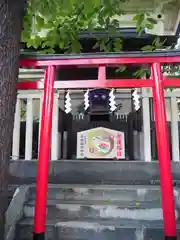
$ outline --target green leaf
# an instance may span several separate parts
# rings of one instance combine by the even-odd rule
[[[154,25],[150,23],[147,23],[146,26],[148,29],[153,29],[154,27]]]
[[[144,28],[140,28],[142,27],[138,28],[137,27],[138,36],[141,36],[144,30]]]
[[[117,19],[113,19],[111,22],[112,25],[116,27],[119,27],[119,23],[120,24],[118,20]]]
[[[141,78],[145,76],[150,73],[150,71],[148,67],[143,67],[145,68],[141,68],[136,71],[133,75],[136,77]]]
[[[133,20],[139,22],[143,22],[145,18],[145,17],[144,13],[142,13],[135,15],[133,18]]]
[[[114,51],[117,52],[121,50],[122,48],[122,40],[120,38],[116,38],[115,40],[114,38]]]
[[[150,45],[147,45],[143,47],[140,49],[143,51],[153,51],[154,50],[154,46]]]
[[[41,26],[45,25],[44,24],[44,19],[38,15],[36,15],[36,23]]]
[[[98,41],[94,44],[93,49],[95,49],[99,48],[99,43],[100,45],[99,41]]]
[[[164,48],[164,45],[167,40],[168,39],[164,39],[162,42],[160,39],[160,37],[156,37],[152,43],[152,45],[153,45],[155,49],[160,49]]]
[[[155,25],[153,24],[157,24],[157,20],[154,19],[149,17],[148,19],[147,17],[147,21],[152,24]]]
[[[118,67],[115,72],[118,73],[124,72],[127,68],[127,66],[126,65],[122,65]]]
[[[104,41],[101,41],[99,45],[100,49],[100,51],[103,51],[105,49],[105,45]]]
[[[81,49],[81,45],[79,41],[78,40],[74,40],[73,42],[72,40],[71,47],[72,53],[79,53]]]
[[[133,20],[137,22],[139,26],[140,25],[141,25],[145,19],[145,13],[139,13],[141,14],[137,14],[137,15],[133,17]]]
[[[62,40],[60,40],[59,45],[60,49],[64,49],[65,45],[65,42]]]

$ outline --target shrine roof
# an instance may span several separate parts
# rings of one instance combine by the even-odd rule
[[[176,50],[169,50],[171,51],[164,50],[160,50],[162,51],[158,51],[148,52],[149,51],[144,52],[140,51],[130,52],[126,52],[106,53],[90,53],[70,54],[43,54],[32,52],[21,52],[20,57],[20,59],[26,59],[41,60],[39,61],[45,60],[72,59],[86,59],[105,58],[136,58],[147,57],[145,58],[152,57],[176,57],[174,56],[180,57],[180,51]]]

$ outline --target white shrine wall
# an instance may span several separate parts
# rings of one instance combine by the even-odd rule
[[[41,117],[41,110],[43,95],[43,91],[19,91],[17,97],[16,111],[15,115],[14,124],[13,140],[12,151],[12,159],[15,160],[19,159],[20,130],[20,121],[26,121],[25,154],[24,160],[32,160],[32,146],[33,120],[39,121]],[[150,108],[149,99],[152,98],[152,92],[148,89],[143,89],[141,94],[142,98],[143,118],[143,132],[140,133],[134,132],[135,144],[135,158],[139,160],[144,160],[148,162],[152,161],[151,150],[150,127]],[[172,161],[179,161],[179,133],[178,129],[179,113],[177,102],[180,95],[180,89],[177,89],[169,92],[168,89],[165,93],[166,99],[166,107],[167,119],[171,124],[172,152]],[[51,160],[58,160],[60,156],[60,145],[61,137],[58,131],[59,106],[63,109],[64,103],[64,92],[60,91],[55,93],[54,98],[53,121],[52,128],[51,151]],[[116,95],[116,99],[117,103],[122,103],[122,108],[118,112],[118,117],[121,118],[126,117],[131,110],[131,99],[130,101],[131,94],[130,90],[119,89]],[[72,112],[76,117],[80,116],[75,114],[77,114],[78,107],[83,101],[83,92],[73,91],[71,95],[72,101]],[[23,119],[21,113],[21,107],[24,99],[27,101],[25,114]],[[64,140],[64,148],[66,148],[67,136],[65,132],[63,142]],[[62,158],[66,158],[65,154]]]

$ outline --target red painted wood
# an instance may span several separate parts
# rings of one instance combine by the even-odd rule
[[[175,209],[172,179],[170,153],[170,149],[168,137],[168,130],[166,116],[166,109],[164,95],[164,90],[163,86],[162,79],[161,67],[159,63],[152,63],[152,76],[154,80],[153,94],[154,106],[154,111],[156,128],[156,132],[158,152],[160,175],[161,195],[163,212],[164,224],[164,232],[166,237],[176,237],[176,224]]]
[[[48,175],[49,169],[50,149],[51,139],[52,117],[53,108],[54,94],[54,87],[55,71],[55,67],[53,66],[48,66],[46,71],[44,85],[44,94],[42,110],[41,126],[40,137],[40,144],[38,160],[38,168],[36,188],[35,214],[34,221],[34,233],[36,234],[40,234],[45,233],[46,213],[47,192],[48,188]]]

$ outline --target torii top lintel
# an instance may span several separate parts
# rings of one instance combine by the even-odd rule
[[[174,51],[165,51],[143,52],[134,52],[108,53],[87,54],[69,55],[62,55],[55,54],[51,55],[28,53],[22,53],[20,57],[20,67],[30,67],[34,68],[38,67],[63,66],[87,66],[91,67],[95,66],[98,67],[98,80],[87,80],[59,81],[55,81],[54,88],[60,89],[91,88],[125,88],[148,87],[153,87],[153,78],[147,79],[106,79],[106,66],[115,66],[123,64],[150,64],[156,63],[160,64],[167,63],[171,64],[174,63],[180,63],[180,51],[172,50]],[[41,81],[36,81],[18,82],[18,90],[42,89],[44,88],[44,84],[43,80]],[[163,87],[180,87],[180,79],[176,78],[167,78],[162,75]]]

